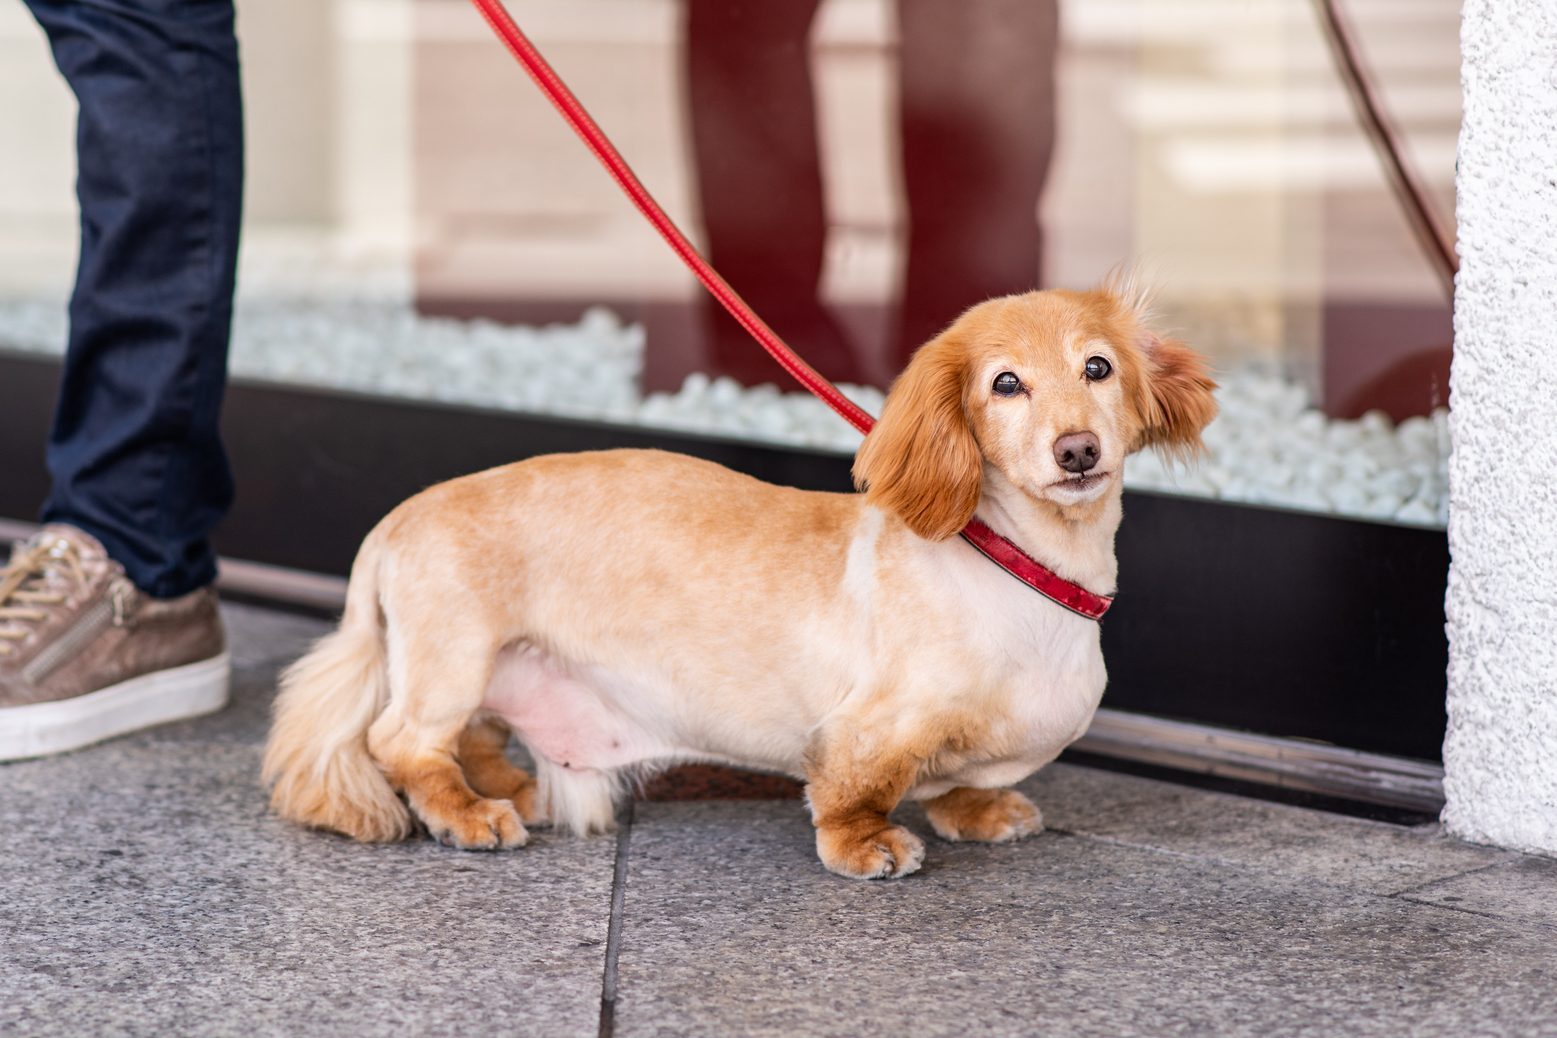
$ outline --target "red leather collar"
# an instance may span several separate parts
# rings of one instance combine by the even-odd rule
[[[1114,602],[1113,596],[1098,595],[1058,575],[1033,559],[1012,542],[996,533],[975,517],[961,530],[961,536],[986,557],[1016,578],[1046,597],[1077,614],[1099,622]]]

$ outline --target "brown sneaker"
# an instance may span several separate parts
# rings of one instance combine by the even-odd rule
[[[213,712],[227,702],[230,668],[216,596],[210,587],[167,601],[142,595],[93,537],[71,527],[51,524],[14,550],[9,563],[0,572],[0,762],[74,749],[144,727]]]

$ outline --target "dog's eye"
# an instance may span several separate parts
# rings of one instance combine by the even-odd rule
[[[1099,355],[1087,359],[1084,368],[1087,380],[1096,382],[1107,379],[1112,372],[1112,367],[1109,361]]]
[[[993,392],[1002,396],[1012,396],[1021,391],[1022,385],[1018,376],[1011,372],[1001,372],[994,379],[992,385]]]

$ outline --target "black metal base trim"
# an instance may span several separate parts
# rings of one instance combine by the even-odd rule
[[[1106,708],[1099,711],[1087,733],[1073,745],[1074,751],[1306,792],[1342,799],[1395,807],[1427,815],[1438,815],[1444,804],[1442,765],[1436,763],[1362,752],[1343,747],[1292,739],[1283,739],[1200,724],[1184,723]]]

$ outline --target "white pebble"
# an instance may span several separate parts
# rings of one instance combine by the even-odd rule
[[[1385,492],[1371,496],[1367,504],[1360,509],[1361,515],[1371,518],[1392,518],[1400,510],[1404,503],[1402,495]]]
[[[1308,437],[1319,437],[1323,435],[1327,422],[1326,416],[1322,412],[1315,410],[1308,410],[1300,414],[1293,424],[1294,430]]]
[[[706,393],[711,383],[709,376],[701,372],[693,372],[686,377],[681,388],[680,395],[685,398],[694,399],[700,397]]]
[[[1344,514],[1359,514],[1365,510],[1369,502],[1369,494],[1363,487],[1353,482],[1344,481],[1330,484],[1324,491],[1324,495],[1336,512]]]
[[[1370,435],[1377,435],[1390,432],[1393,428],[1393,424],[1389,416],[1381,410],[1373,409],[1364,413],[1359,420],[1358,424],[1364,432]]]

